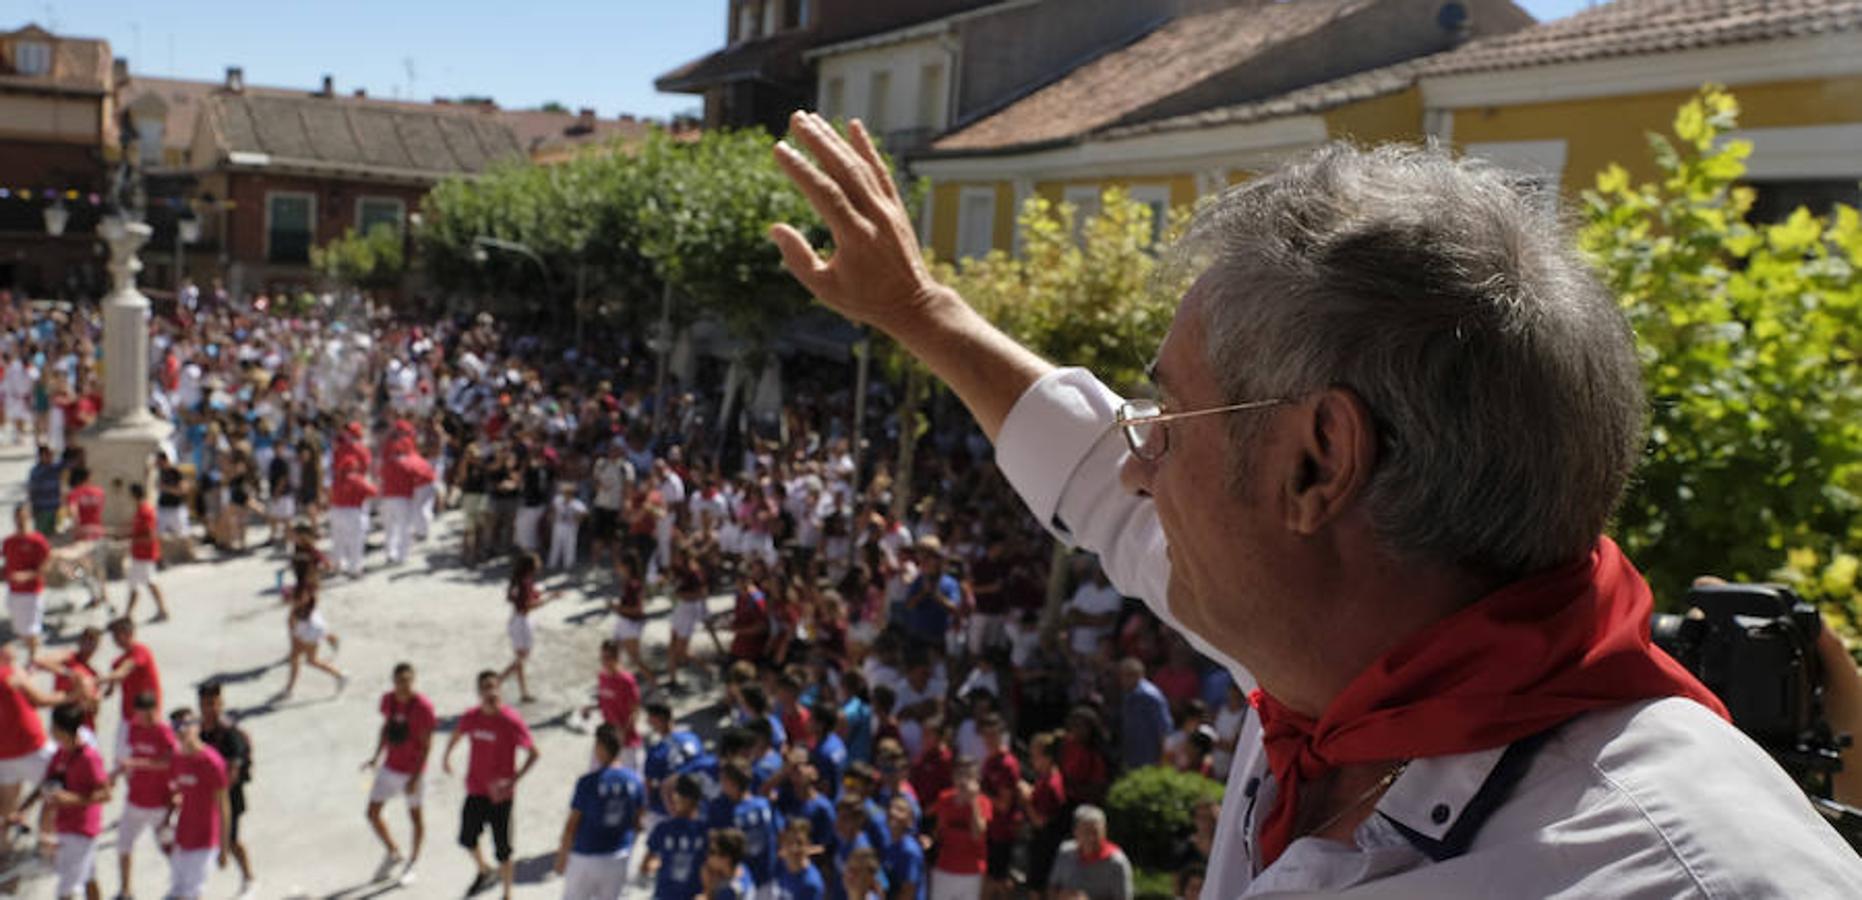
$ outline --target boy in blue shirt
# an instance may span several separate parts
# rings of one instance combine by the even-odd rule
[[[894,900],[927,900],[929,876],[923,849],[917,834],[916,816],[907,796],[901,794],[893,798],[888,814],[890,836],[882,854],[883,870]]]
[[[830,704],[822,704],[815,707],[812,713],[814,736],[813,762],[824,783],[837,786],[850,761],[850,755],[846,745],[837,731],[840,721],[838,708]]]
[[[775,900],[824,900],[826,892],[825,882],[819,871],[808,861],[809,825],[801,820],[789,823],[782,833],[780,848],[780,861],[775,880]]]
[[[811,843],[825,847],[831,838],[835,817],[834,802],[822,793],[818,783],[818,774],[806,750],[798,747],[790,750],[787,763],[780,777],[782,784],[777,793],[778,812],[787,820],[805,820],[811,824]]]
[[[668,815],[665,792],[671,778],[689,761],[704,754],[703,741],[692,731],[677,727],[668,704],[658,700],[645,703],[644,708],[652,733],[661,737],[647,749],[642,771],[648,790],[648,811],[656,819]]]
[[[743,833],[745,840],[744,862],[759,889],[769,883],[774,876],[780,823],[774,808],[766,798],[751,793],[751,773],[748,765],[742,759],[729,759],[720,765],[720,795],[711,802],[708,825],[713,829],[734,828]]]
[[[656,825],[647,840],[648,856],[642,868],[642,873],[652,873],[657,866],[654,897],[658,900],[688,900],[698,896],[701,890],[700,867],[708,845],[708,827],[698,814],[704,791],[695,777],[680,774],[672,781],[671,804],[672,816]]]
[[[636,774],[618,763],[622,744],[618,731],[610,724],[603,724],[595,731],[596,757],[601,767],[578,778],[556,858],[556,872],[565,876],[565,896],[617,900],[626,886],[630,853],[638,832],[646,800],[646,786]]]
[[[724,828],[711,832],[709,850],[702,873],[705,900],[754,900],[756,888],[748,869],[743,863],[746,850],[746,839],[742,832],[734,828]]]

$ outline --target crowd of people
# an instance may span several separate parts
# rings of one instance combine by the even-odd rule
[[[537,759],[528,724],[535,611],[559,593],[539,587],[546,574],[570,570],[609,604],[590,719],[599,718],[588,773],[577,784],[558,859],[568,897],[662,896],[1131,897],[1133,866],[1106,833],[1106,792],[1121,772],[1160,764],[1220,781],[1250,709],[1242,686],[1114,589],[1090,558],[1062,558],[993,468],[987,443],[963,414],[945,416],[919,440],[911,473],[898,472],[900,417],[882,414],[856,435],[848,382],[833,364],[791,366],[789,403],[770,416],[693,385],[656,393],[653,360],[623,335],[600,335],[581,347],[502,330],[490,317],[409,321],[335,303],[290,319],[216,290],[152,321],[151,409],[176,427],[143,484],[95,485],[73,436],[98,410],[99,321],[91,310],[43,311],[0,297],[7,427],[41,447],[5,558],[17,654],[0,657],[0,814],[38,830],[64,896],[100,895],[91,850],[118,785],[128,783],[117,825],[121,896],[130,896],[130,858],[143,832],[160,833],[174,873],[170,896],[197,897],[215,853],[236,864],[250,893],[253,867],[237,834],[253,749],[205,683],[199,708],[163,709],[157,662],[134,634],[167,619],[158,568],[207,555],[279,554],[291,693],[304,665],[348,681],[324,653],[341,630],[317,605],[324,583],[407,561],[415,543],[440,539],[437,516],[457,516],[458,566],[508,569],[510,660],[476,676],[479,704],[459,718],[438,755],[450,773],[457,743],[468,743],[460,841],[477,866],[470,891],[512,886],[514,788]],[[379,877],[408,881],[424,844],[423,785],[439,720],[409,661],[395,668],[369,764],[377,771],[366,814],[386,853]],[[104,671],[91,666],[104,634],[88,630],[57,652],[40,644],[47,580],[63,574],[83,582],[124,655]],[[1174,868],[1178,896],[1195,896],[1216,815],[1205,807]],[[706,739],[673,717],[673,706],[720,687],[725,713]],[[94,736],[96,708],[119,693],[123,723],[111,751]],[[122,534],[103,528],[105,491],[122,491],[136,513]],[[125,547],[123,605],[112,602],[103,546]],[[412,831],[399,843],[382,810],[400,797]],[[664,650],[642,638],[662,607],[671,628]],[[152,619],[137,618],[142,592],[155,601]],[[1064,603],[1047,604],[1055,565]],[[881,383],[870,408],[892,409]],[[585,352],[604,341],[628,353]]]

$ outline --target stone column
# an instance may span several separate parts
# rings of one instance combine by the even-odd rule
[[[92,480],[106,491],[105,522],[114,529],[128,526],[134,506],[124,486],[134,483],[149,484],[151,454],[172,429],[148,411],[149,336],[150,302],[136,288],[135,278],[142,266],[136,254],[153,232],[149,225],[109,216],[98,228],[110,249],[111,293],[103,300],[104,326],[103,346],[104,402],[100,417],[78,437],[85,450]]]

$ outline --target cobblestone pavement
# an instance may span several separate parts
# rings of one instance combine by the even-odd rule
[[[457,747],[452,777],[440,772],[439,758],[454,719],[474,703],[474,674],[483,669],[500,669],[509,662],[504,562],[469,570],[458,565],[457,512],[442,516],[433,535],[401,567],[386,567],[376,535],[364,578],[331,578],[319,608],[342,643],[333,661],[350,676],[344,692],[326,674],[305,668],[292,700],[276,701],[287,677],[285,615],[277,588],[284,565],[282,553],[258,548],[244,556],[170,566],[157,574],[174,618],[139,630],[161,664],[165,708],[192,701],[194,686],[212,678],[224,683],[224,697],[255,745],[255,760],[242,829],[258,882],[253,898],[460,897],[473,876],[473,864],[456,842],[467,746]],[[541,585],[564,595],[532,615],[537,635],[528,674],[537,702],[517,706],[536,736],[541,760],[519,786],[513,822],[520,897],[559,896],[561,881],[549,874],[574,780],[590,763],[592,740],[575,716],[591,700],[600,643],[612,626],[602,604],[612,592],[609,574],[584,567],[576,578],[553,573]],[[374,746],[380,720],[376,709],[394,664],[404,660],[416,665],[419,689],[431,698],[441,719],[426,789],[427,837],[412,884],[396,886],[373,878],[384,853],[362,815],[373,775],[359,768]],[[79,592],[54,589],[48,596],[53,650],[64,646],[85,624],[103,625],[103,615],[78,612]],[[672,699],[676,713],[707,734],[719,692],[709,678]],[[161,897],[169,880],[165,861],[146,844],[136,854],[132,876],[140,898]],[[22,498],[27,456],[22,448],[0,448],[0,497],[9,507]],[[108,807],[97,867],[105,897],[114,897],[119,883],[113,830],[121,799]],[[664,598],[651,603],[645,640],[650,662],[663,666],[669,610]],[[239,895],[237,868],[214,872],[205,897],[215,900]],[[405,851],[409,823],[399,803],[391,803],[383,815]],[[113,697],[97,721],[106,748],[115,738],[119,718]],[[34,877],[19,889],[21,897],[50,897],[50,882]],[[693,645],[709,663],[715,650],[701,632]],[[120,609],[126,586],[119,580],[110,584],[110,600]],[[94,663],[100,668],[116,655],[107,638]],[[143,597],[136,616],[146,623],[154,605]],[[712,599],[714,612],[729,608],[728,595]],[[516,684],[506,684],[506,701],[516,705]]]

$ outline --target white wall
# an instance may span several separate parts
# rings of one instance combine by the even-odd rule
[[[884,119],[878,131],[895,131],[923,127],[941,131],[949,125],[949,87],[955,61],[936,36],[869,49],[856,50],[822,57],[818,64],[817,99],[825,104],[830,93],[829,84],[835,79],[842,79],[842,108],[821,111],[838,117],[872,119],[875,105],[871,90],[874,73],[882,71],[889,73],[889,89],[884,101]],[[937,92],[934,107],[928,110],[920,109],[921,79],[926,66],[940,65],[942,85]]]

